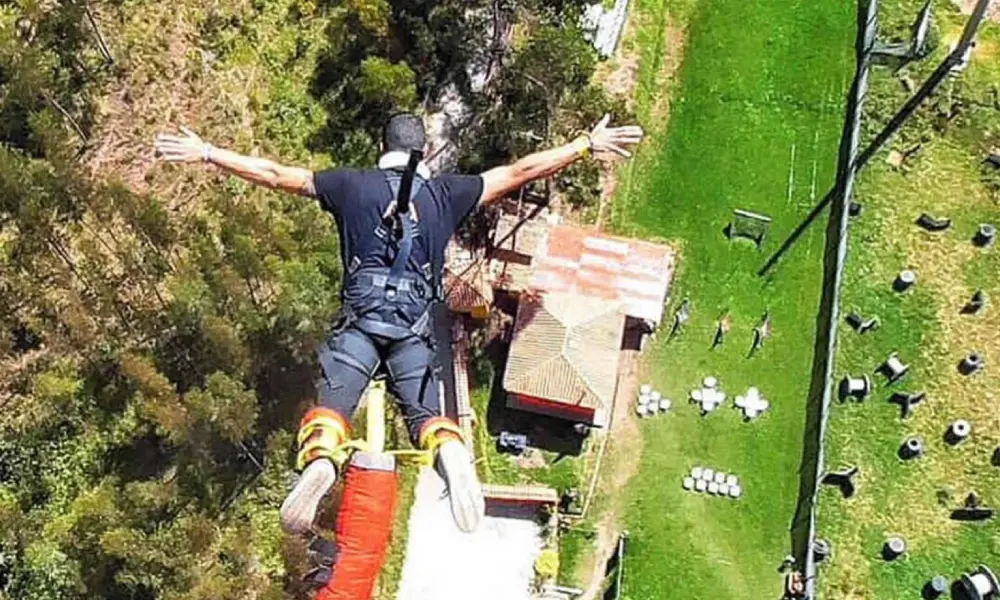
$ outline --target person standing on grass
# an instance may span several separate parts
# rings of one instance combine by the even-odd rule
[[[422,161],[416,166],[405,214],[394,209],[411,151],[425,150],[425,130],[420,116],[399,113],[386,122],[381,143],[383,152],[376,169],[327,169],[318,172],[245,155],[211,145],[185,127],[180,134],[162,133],[155,138],[155,154],[163,161],[211,164],[255,184],[315,199],[336,219],[345,276],[341,291],[342,315],[318,353],[322,373],[317,382],[318,405],[303,417],[298,438],[300,446],[296,467],[302,474],[280,510],[282,525],[292,533],[310,532],[320,503],[332,487],[348,458],[349,422],[368,383],[381,367],[388,376],[388,387],[399,402],[413,445],[433,451],[437,468],[447,484],[453,516],[461,531],[474,531],[485,511],[482,491],[460,427],[441,415],[435,361],[435,343],[431,315],[433,305],[443,299],[441,284],[445,247],[458,225],[478,205],[489,205],[530,182],[553,175],[590,154],[631,156],[625,147],[639,142],[644,134],[639,126],[609,127],[610,115],[606,115],[589,132],[566,144],[475,175],[433,175]]]

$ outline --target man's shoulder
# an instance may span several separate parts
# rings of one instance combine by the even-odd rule
[[[476,206],[482,196],[485,184],[481,175],[443,174],[434,178],[434,187],[438,188],[441,192],[438,199],[442,206],[442,211],[451,216],[447,220],[452,228],[457,227],[458,223]]]
[[[447,194],[460,193],[469,193],[469,191],[482,185],[482,177],[479,175],[473,175],[454,173],[443,173],[433,176],[430,181],[437,187],[445,190]]]
[[[381,171],[374,169],[368,169],[352,167],[337,166],[319,170],[315,172],[316,176],[337,177],[353,177],[371,175],[380,173]]]
[[[477,179],[481,179],[481,175],[477,174],[468,174],[449,172],[441,173],[436,174],[432,177],[432,181],[450,182],[459,181],[471,181]]]
[[[316,185],[317,191],[321,191],[325,190],[329,192],[347,187],[362,185],[380,176],[380,171],[373,169],[365,169],[350,167],[334,167],[314,172],[314,180]]]

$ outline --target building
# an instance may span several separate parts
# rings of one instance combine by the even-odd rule
[[[513,331],[503,387],[508,393],[508,406],[601,427],[606,425],[616,387],[620,355],[623,346],[639,349],[646,333],[652,332],[661,321],[673,270],[674,253],[668,246],[604,235],[598,232],[557,223],[547,226],[545,235],[539,238],[530,264],[531,282],[528,290],[522,293]]]
[[[508,392],[508,406],[601,427],[606,426],[616,388],[618,367],[625,316],[620,303],[599,298],[549,292],[522,295],[515,321],[503,382],[504,389]]]
[[[639,349],[647,334],[660,325],[674,267],[674,252],[669,246],[606,235],[594,230],[562,224],[555,215],[530,217],[504,214],[496,226],[493,251],[489,258],[453,246],[449,251],[445,283],[448,307],[452,312],[469,314],[479,318],[486,316],[494,299],[507,301],[511,314],[516,310],[503,382],[509,406],[600,427],[606,425],[615,391],[622,348]]]
[[[442,281],[445,299],[448,309],[455,313],[467,314],[476,319],[484,319],[488,317],[490,307],[493,302],[493,287],[485,268],[485,260],[471,265],[456,273],[450,268],[445,268]]]
[[[567,225],[554,225],[549,228],[548,234],[540,244],[533,263],[533,287],[538,290],[567,293],[621,302],[627,315],[633,319],[648,323],[651,330],[660,323],[673,270],[673,252],[670,247],[638,240],[608,236],[601,233]]]
[[[488,261],[483,260],[479,253],[461,247],[453,241],[446,247],[446,264],[443,271],[442,283],[447,309],[454,313],[467,314],[477,319],[485,319],[493,302],[493,278]]]

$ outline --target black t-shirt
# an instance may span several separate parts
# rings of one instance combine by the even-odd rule
[[[341,241],[341,255],[346,269],[355,255],[363,261],[362,266],[381,266],[380,260],[384,256],[359,256],[366,248],[384,248],[375,242],[375,231],[393,198],[386,180],[386,171],[371,169],[331,169],[314,173],[315,190],[322,207],[334,215]],[[420,266],[429,262],[443,266],[445,247],[460,223],[473,209],[482,195],[484,183],[481,176],[457,175],[448,174],[435,177],[425,182],[413,201],[416,209],[419,238],[413,245],[413,257]]]

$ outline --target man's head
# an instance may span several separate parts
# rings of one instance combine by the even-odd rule
[[[384,151],[399,151],[408,152],[412,150],[423,150],[425,145],[425,131],[422,119],[418,116],[411,113],[399,113],[390,118],[384,129],[382,142]]]

